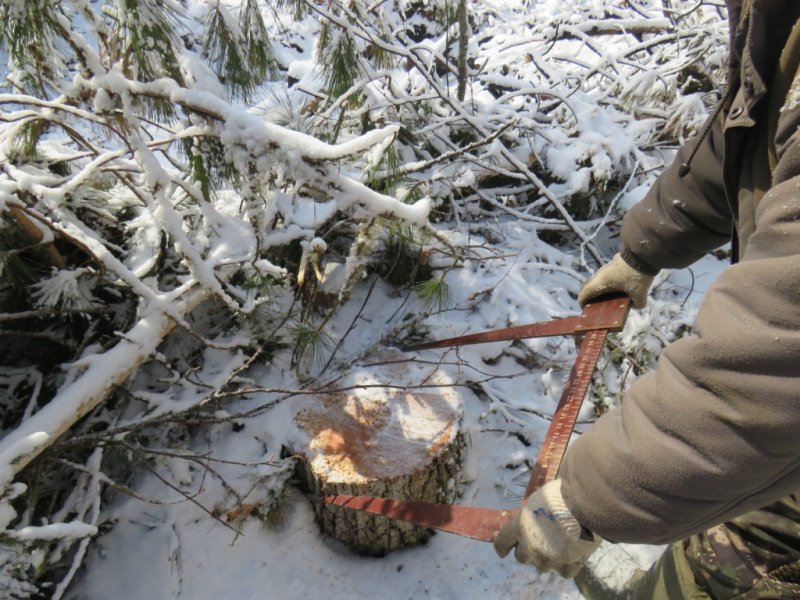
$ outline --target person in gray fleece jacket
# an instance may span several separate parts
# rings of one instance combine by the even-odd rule
[[[650,284],[660,269],[685,267],[732,239],[732,263],[709,288],[690,334],[673,342],[662,351],[656,370],[639,378],[626,394],[620,406],[604,415],[568,449],[559,477],[531,496],[516,519],[499,532],[494,545],[502,557],[515,548],[516,559],[572,578],[603,539],[618,543],[671,544],[660,560],[629,586],[630,598],[800,598],[800,494],[800,413],[800,71],[800,2],[776,0],[726,0],[731,33],[727,92],[702,131],[683,147],[643,200],[623,218],[621,252],[586,282],[578,298],[581,303],[610,292],[629,294],[638,308],[645,304]]]

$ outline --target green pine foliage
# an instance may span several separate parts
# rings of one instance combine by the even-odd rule
[[[17,80],[27,92],[46,95],[52,92],[64,66],[57,60],[60,55],[56,48],[60,45],[58,29],[57,2],[53,0],[27,0],[23,2],[5,2],[0,5],[0,50],[8,50],[9,64],[13,69]]]
[[[104,15],[108,21],[109,33],[107,40],[112,58],[118,63],[123,72],[139,80],[148,81],[163,77],[168,77],[180,80],[179,58],[179,41],[176,34],[179,17],[170,3],[153,2],[149,0],[115,0],[104,7]],[[174,109],[171,103],[155,99],[146,99],[148,113],[163,119],[168,119],[174,116]]]
[[[275,73],[275,67],[267,32],[257,3],[253,0],[246,0],[239,21],[235,20],[226,8],[218,3],[209,11],[203,46],[203,54],[222,82],[226,85],[233,95],[246,101],[250,101],[257,86],[270,75]]]
[[[304,0],[275,0],[275,8],[290,11],[292,16],[295,21],[299,21],[306,17],[309,12],[308,6]]]
[[[291,359],[291,366],[301,375],[317,372],[324,365],[335,345],[333,338],[319,327],[314,327],[304,323],[296,323],[288,328],[290,336],[294,341]]]
[[[414,226],[403,226],[396,223],[390,223],[386,230],[383,259],[379,266],[379,270],[385,279],[394,285],[401,286],[415,285],[420,282],[430,279],[432,275],[432,270],[424,261],[419,231]]]
[[[367,183],[371,188],[381,192],[395,194],[397,186],[402,182],[402,175],[400,174],[401,160],[398,150],[394,145],[390,145],[383,154],[380,159],[372,168],[367,171]]]
[[[264,509],[260,512],[259,516],[262,523],[266,528],[272,531],[279,531],[285,527],[294,513],[294,494],[293,489],[287,482],[274,488],[270,488],[267,493],[268,498]]]
[[[241,15],[241,24],[244,35],[244,42],[247,52],[248,63],[251,76],[256,85],[269,77],[275,77],[279,76],[267,30],[257,0],[246,0]]]
[[[213,137],[196,137],[183,140],[182,149],[188,163],[188,168],[193,180],[200,188],[201,194],[204,200],[209,201],[213,191],[221,188],[235,185],[240,179],[239,173],[232,163],[226,160],[224,147],[218,139]]]
[[[346,31],[333,24],[323,22],[318,43],[318,60],[324,74],[329,102],[332,102],[347,93],[354,84],[359,71],[359,59],[356,40]]]
[[[111,50],[114,58],[120,60],[122,69],[138,79],[147,81],[161,76],[177,76],[177,47],[176,28],[178,16],[168,3],[156,3],[145,0],[117,0],[104,8],[104,14],[109,21]]]
[[[444,275],[439,277],[434,277],[422,282],[416,286],[417,293],[424,303],[426,311],[440,313],[445,311],[450,308],[453,302],[452,290],[445,281]]]
[[[32,545],[23,544],[9,537],[0,535],[0,581],[4,581],[3,594],[9,600],[24,600],[32,598],[44,597],[44,590],[34,583],[40,574],[42,557],[44,553],[42,549]]]
[[[37,146],[42,135],[46,129],[47,123],[45,119],[31,119],[20,124],[12,133],[9,144],[8,155],[9,159],[15,162],[21,162],[34,161],[37,157]]]

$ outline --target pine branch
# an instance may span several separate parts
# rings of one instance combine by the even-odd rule
[[[0,313],[0,323],[18,320],[22,320],[44,318],[52,318],[59,315],[88,314],[100,314],[102,309],[81,309],[47,308],[42,309],[26,311],[14,313]]]
[[[102,402],[115,386],[119,385],[132,372],[153,355],[161,342],[175,327],[174,321],[162,312],[150,311],[137,322],[113,348],[81,359],[80,364],[84,369],[71,384],[61,388],[51,401],[0,441],[0,457],[14,456],[9,473],[0,480],[0,489],[4,488],[13,477],[49,446],[53,444],[76,423]],[[181,319],[206,298],[204,291],[188,286],[173,296],[172,307]],[[30,444],[33,439],[39,440],[34,446]]]
[[[33,220],[20,208],[16,206],[8,206],[8,212],[17,225],[24,233],[33,245],[42,244],[52,265],[59,269],[66,269],[66,262],[51,240],[52,240],[52,233],[48,230],[44,229]]]
[[[484,138],[492,134],[456,100],[447,93],[425,67],[424,63],[413,49],[413,45],[409,44],[409,48],[388,44],[377,38],[361,27],[359,34],[372,43],[379,45],[389,52],[394,53],[407,59],[427,81],[430,86],[449,107],[457,114],[477,133]],[[596,247],[588,239],[586,234],[575,221],[564,205],[548,188],[538,176],[534,173],[505,146],[499,139],[500,155],[517,169],[526,179],[536,186],[541,195],[545,197],[577,237],[585,246],[598,265],[605,264],[605,259]],[[304,0],[311,9],[343,28],[348,26],[344,20],[309,0]],[[348,10],[343,9],[346,15]]]
[[[0,337],[6,337],[19,338],[20,340],[31,339],[39,339],[70,348],[72,347],[72,343],[61,335],[54,334],[43,332],[16,330],[6,330],[0,329]]]
[[[270,74],[275,72],[274,62],[266,29],[257,3],[253,0],[246,0],[238,24],[219,2],[209,12],[203,47],[203,54],[208,60],[220,79],[228,88],[234,96],[248,101],[257,87]]]
[[[515,117],[497,129],[484,139],[478,140],[460,148],[441,154],[435,158],[424,161],[420,161],[403,165],[397,169],[397,176],[404,176],[409,174],[428,170],[432,166],[445,162],[449,162],[455,159],[470,153],[475,150],[489,144],[502,135],[508,130],[518,124],[518,119]]]
[[[181,489],[158,473],[157,470],[145,463],[145,467],[151,474],[168,487],[177,492],[187,500],[199,508],[213,519],[225,527],[233,532],[238,536],[243,535],[242,532],[236,529],[223,520],[212,511],[199,502],[195,497],[195,495],[191,495]]]

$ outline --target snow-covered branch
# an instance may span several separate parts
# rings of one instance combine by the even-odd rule
[[[209,454],[171,450],[186,431],[258,418],[301,390],[318,373],[345,362],[361,325],[370,322],[370,351],[386,330],[424,336],[428,315],[471,315],[490,297],[495,322],[560,313],[552,298],[570,302],[590,264],[603,262],[619,215],[664,162],[661,146],[672,146],[695,129],[714,100],[724,62],[724,25],[719,23],[719,1],[677,9],[653,0],[601,3],[590,0],[485,3],[340,0],[143,2],[35,0],[0,11],[0,47],[7,57],[0,106],[0,351],[8,366],[0,367],[0,406],[6,416],[0,435],[0,530],[21,549],[47,545],[64,578],[54,593],[65,595],[102,520],[106,461],[131,470],[129,452],[141,455],[175,500],[209,508],[184,489],[193,473],[175,463],[189,461],[242,507],[248,496],[210,466],[212,434],[208,433]],[[47,477],[54,464],[70,464],[70,475],[48,499],[35,494],[37,478]],[[522,428],[528,416],[504,406],[503,389],[483,387],[494,409]],[[375,298],[390,298],[405,297],[390,317],[368,319]],[[360,309],[343,328],[335,309],[359,294]],[[475,279],[487,260],[506,265],[491,278]],[[117,443],[78,457],[67,455],[102,443],[106,433]],[[224,411],[243,394],[257,398],[256,405]],[[476,284],[454,301],[449,286],[471,281]],[[15,513],[28,484],[31,507],[24,515]],[[515,360],[532,361],[529,350],[517,348]],[[514,236],[514,249],[494,251]],[[6,556],[0,547],[0,587]],[[28,558],[29,574],[41,564]],[[404,309],[415,313],[400,324]]]

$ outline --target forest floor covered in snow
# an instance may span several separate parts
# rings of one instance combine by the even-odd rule
[[[289,492],[286,524],[273,530],[254,517],[233,522],[240,532],[231,531],[194,503],[227,511],[232,497],[199,468],[187,470],[183,460],[164,459],[162,476],[181,483],[182,493],[165,488],[162,479],[149,474],[138,477],[134,490],[143,498],[159,500],[156,505],[120,494],[104,512],[110,531],[94,540],[82,575],[70,595],[77,600],[176,598],[439,598],[580,599],[573,582],[517,564],[511,557],[500,561],[491,545],[439,532],[424,546],[394,552],[383,558],[360,557],[318,532],[308,498],[298,491]],[[461,504],[508,509],[517,505],[560,393],[561,384],[574,355],[573,340],[556,338],[478,345],[455,350],[408,353],[404,359],[447,372],[463,402],[463,431],[469,436]],[[579,283],[574,275],[541,264],[545,247],[553,264],[570,265],[571,259],[535,242],[535,234],[514,222],[498,228],[505,233],[505,243],[491,247],[497,258],[474,261],[448,275],[454,307],[422,322],[432,339],[578,313],[573,296]],[[334,336],[356,324],[340,351],[335,375],[380,361],[384,351],[395,361],[399,351],[386,348],[381,339],[386,331],[419,313],[418,299],[378,283],[366,303],[367,283],[329,325]],[[309,400],[293,396],[256,417],[242,418],[243,427],[235,432],[227,422],[186,445],[185,452],[240,462],[281,464],[281,448],[305,443],[292,418]],[[679,324],[690,322],[704,288],[724,264],[711,256],[689,270],[677,271],[660,280],[648,308],[631,313],[626,329],[612,340],[636,353],[660,345],[655,336],[669,336]],[[267,464],[257,467],[220,464],[214,467],[251,502],[264,502],[275,470]],[[621,551],[606,558],[619,563],[618,577],[625,576],[633,564],[646,567],[661,551],[650,546],[620,546]],[[261,386],[292,387],[287,355],[254,377]],[[230,414],[244,413],[281,395],[253,394],[226,409]],[[623,386],[624,371],[602,360],[605,383],[612,390]],[[586,428],[595,417],[594,397],[586,400],[578,429]],[[224,356],[207,357],[208,370],[224,369]]]
[[[497,556],[491,545],[439,532],[425,544],[376,558],[359,556],[318,530],[310,498],[296,482],[295,460],[309,451],[309,439],[296,418],[323,394],[422,388],[454,402],[466,445],[458,503],[489,508],[517,507],[576,353],[570,337],[505,341],[443,350],[401,351],[404,344],[578,315],[577,294],[583,281],[617,251],[621,217],[642,197],[682,141],[701,125],[717,95],[726,39],[723,2],[702,2],[684,14],[659,1],[509,0],[470,3],[465,23],[444,0],[379,2],[154,2],[141,18],[175,30],[150,29],[152,44],[180,48],[168,78],[119,67],[127,61],[96,50],[117,36],[141,39],[136,23],[115,10],[126,3],[72,0],[51,21],[67,58],[53,57],[53,71],[64,86],[43,99],[20,93],[21,83],[0,97],[8,122],[0,128],[0,214],[32,227],[55,260],[20,299],[9,285],[0,290],[14,301],[15,320],[36,319],[37,337],[66,348],[46,370],[34,358],[0,366],[0,398],[9,415],[0,432],[0,585],[14,600],[43,594],[73,600],[374,598],[580,598],[574,583]],[[636,375],[653,368],[664,345],[689,332],[704,291],[726,263],[724,251],[683,270],[659,274],[645,309],[632,311],[624,330],[611,336],[581,412],[575,436],[620,402]],[[256,30],[258,6],[277,68],[249,91],[230,86],[224,31],[244,45]],[[661,548],[619,545],[604,558],[618,577],[653,562]],[[9,245],[0,226],[0,257],[27,252],[29,239]],[[343,47],[357,63],[334,94]],[[33,140],[27,157],[18,148],[21,132]],[[150,49],[130,59],[158,62]],[[24,74],[23,58],[7,70]],[[392,270],[406,260],[404,280]]]

